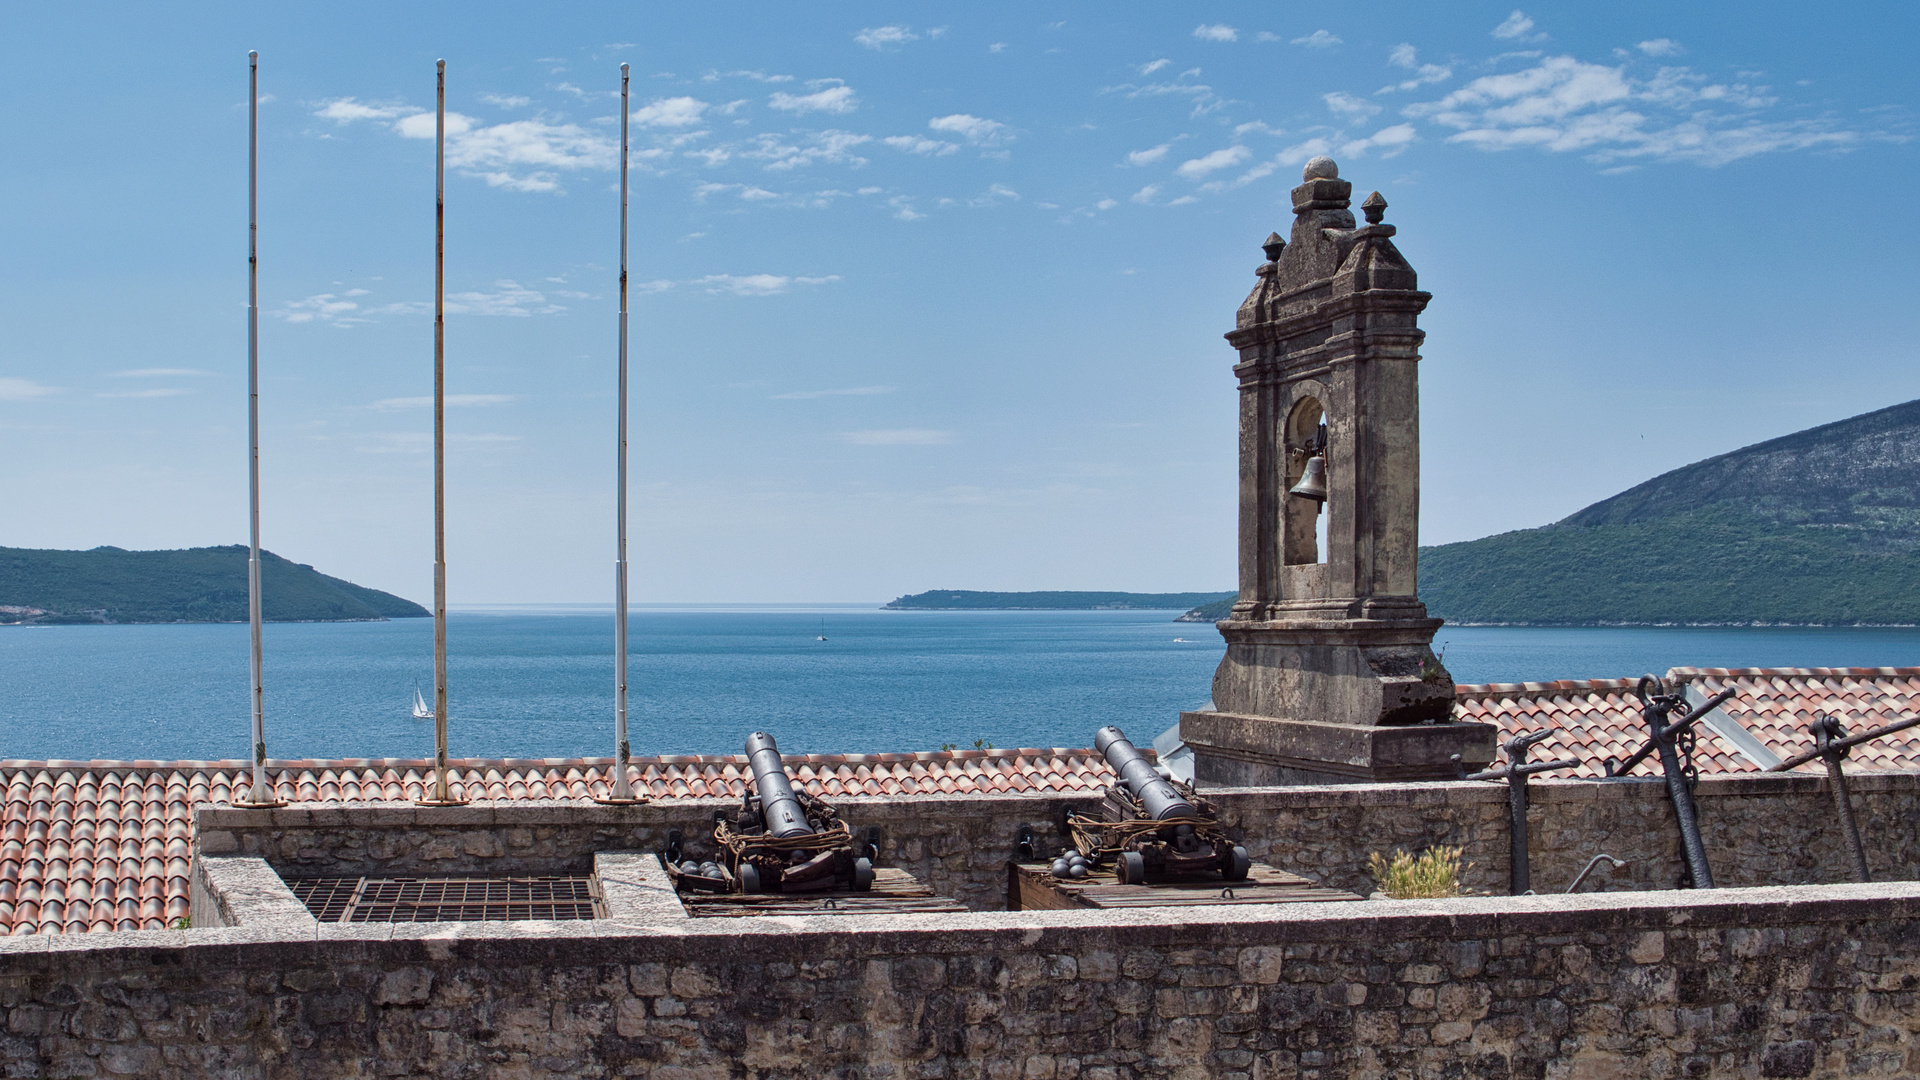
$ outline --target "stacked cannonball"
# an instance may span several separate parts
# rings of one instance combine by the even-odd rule
[[[1070,848],[1051,863],[1050,870],[1055,878],[1072,879],[1083,879],[1088,876],[1090,869],[1088,860],[1078,850]]]

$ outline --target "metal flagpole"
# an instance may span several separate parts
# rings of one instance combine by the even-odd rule
[[[268,807],[280,804],[267,783],[265,766],[262,619],[260,569],[260,495],[259,472],[257,227],[258,51],[250,51],[249,210],[249,275],[248,346],[250,467],[250,539],[248,569],[250,638],[252,787],[246,800],[235,800],[235,805]]]
[[[628,775],[630,750],[627,727],[627,633],[628,629],[627,496],[628,301],[627,274],[628,194],[629,65],[622,63],[619,265],[618,411],[617,454],[617,525],[615,631],[615,731],[616,749],[613,782],[604,803],[631,803],[643,801],[635,797]]]
[[[444,419],[444,228],[445,60],[437,60],[436,117],[436,217],[434,355],[434,522],[435,562],[434,566],[435,776],[432,796],[420,801],[431,804],[450,804],[455,802],[450,791],[447,767],[447,715],[446,583],[444,489],[445,442]]]

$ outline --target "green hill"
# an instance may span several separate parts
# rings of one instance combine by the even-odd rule
[[[109,546],[81,551],[0,548],[0,623],[71,623],[242,622],[248,619],[247,548],[238,546],[135,552]],[[431,616],[429,611],[405,599],[328,576],[263,550],[261,568],[263,617],[269,621],[360,621]]]
[[[1460,623],[1556,625],[1645,624],[1920,624],[1920,400],[1773,439],[1668,472],[1545,527],[1421,550],[1420,593],[1433,614]]]
[[[990,592],[959,590],[935,590],[898,598],[882,607],[892,610],[1120,610],[1186,609],[1224,597],[1231,601],[1233,593],[1187,593],[1153,594],[1118,592],[1064,591],[1042,592]]]

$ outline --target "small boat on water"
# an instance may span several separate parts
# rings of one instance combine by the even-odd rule
[[[415,698],[412,709],[412,714],[415,719],[429,720],[434,719],[434,712],[425,702],[418,687],[416,687]]]
[[[820,632],[815,640],[823,642],[828,640],[828,638],[824,633],[824,619],[821,620]]]

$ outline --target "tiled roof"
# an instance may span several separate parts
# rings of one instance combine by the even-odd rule
[[[189,913],[193,807],[226,803],[249,792],[250,765],[235,761],[0,761],[5,803],[0,812],[0,931],[13,934],[161,928]],[[796,783],[817,796],[1026,793],[1097,793],[1114,778],[1109,766],[1092,750],[1020,749],[857,755],[791,755],[784,759]],[[419,760],[275,761],[268,770],[278,798],[299,803],[406,801],[420,797],[432,781],[432,762]],[[455,796],[478,800],[584,799],[606,794],[612,759],[459,760],[448,763]],[[739,797],[746,787],[745,757],[685,755],[632,760],[629,782],[657,798]]]
[[[250,783],[247,763],[231,761],[0,761],[0,932],[23,933],[158,928],[187,914],[194,806],[228,803]],[[1106,763],[1091,750],[1021,749],[886,754],[788,756],[788,770],[804,788],[818,796],[1011,793],[1096,794],[1114,778]],[[1692,683],[1709,696],[1730,685],[1740,692],[1724,709],[1782,759],[1809,746],[1804,726],[1818,710],[1837,716],[1851,733],[1920,713],[1920,668],[1675,669],[1667,680]],[[1458,716],[1496,723],[1504,736],[1551,726],[1557,735],[1533,751],[1534,758],[1578,757],[1582,764],[1558,775],[1599,777],[1606,757],[1623,758],[1645,739],[1631,679],[1459,686]],[[431,763],[420,760],[275,761],[269,771],[279,798],[300,803],[407,801],[421,796],[431,780]],[[476,800],[583,799],[605,794],[611,759],[505,759],[450,762],[456,795]],[[630,781],[657,798],[739,797],[746,786],[745,758],[738,756],[665,756],[633,761]],[[1920,727],[1854,749],[1849,769],[1920,769]],[[1696,762],[1703,773],[1755,772],[1758,768],[1710,730],[1701,729]]]
[[[1720,711],[1741,724],[1780,759],[1787,759],[1812,747],[1805,725],[1820,711],[1839,718],[1850,734],[1920,714],[1920,668],[1673,668],[1666,674],[1668,684],[1689,683],[1709,697],[1731,686],[1737,693]],[[1646,741],[1634,679],[1575,680],[1514,684],[1461,685],[1456,688],[1458,719],[1497,723],[1504,737],[1550,727],[1556,734],[1533,750],[1532,759],[1578,758],[1580,766],[1536,775],[1599,778],[1606,758],[1623,759]],[[1920,770],[1920,728],[1913,728],[1854,747],[1844,766],[1850,770]],[[1701,773],[1753,773],[1761,768],[1704,725],[1699,725],[1695,762]],[[1657,775],[1657,762],[1640,765],[1634,773]],[[1816,761],[1798,771],[1825,771]]]

